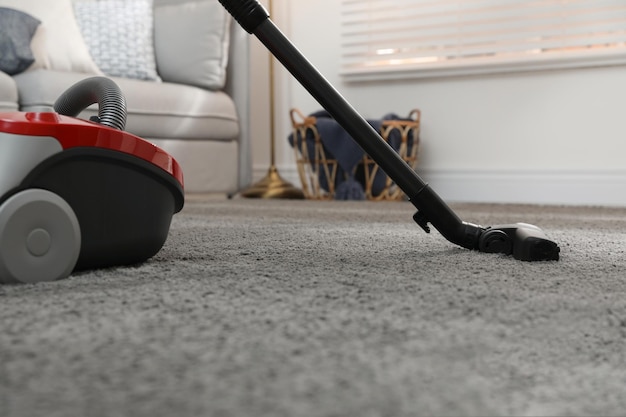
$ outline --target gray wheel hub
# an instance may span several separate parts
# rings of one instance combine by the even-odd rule
[[[54,193],[39,189],[29,189],[13,195],[0,206],[0,282],[6,283],[17,282],[30,283],[44,281],[51,281],[67,277],[75,267],[80,251],[81,240],[80,227],[76,215],[67,202]]]

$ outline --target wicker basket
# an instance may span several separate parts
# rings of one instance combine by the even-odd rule
[[[324,146],[319,132],[317,128],[317,118],[312,116],[304,116],[298,109],[291,109],[290,114],[293,130],[291,138],[303,191],[306,198],[323,200],[335,198],[336,185],[339,179],[339,165],[336,159]],[[420,111],[416,109],[411,111],[407,119],[395,120],[382,120],[380,134],[383,139],[389,143],[390,138],[394,137],[394,148],[402,159],[415,170],[418,160],[420,121]],[[351,174],[360,181],[364,190],[366,199],[375,201],[390,200],[404,200],[404,192],[389,178],[366,153],[362,159]],[[307,145],[307,138],[314,143]]]

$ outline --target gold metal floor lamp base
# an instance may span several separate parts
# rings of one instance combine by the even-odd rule
[[[271,165],[265,177],[245,190],[241,192],[241,196],[247,198],[265,198],[288,199],[304,199],[304,195],[303,192],[281,177],[275,165]]]

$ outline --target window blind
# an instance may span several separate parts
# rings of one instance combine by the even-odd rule
[[[341,0],[342,12],[341,74],[349,80],[439,76],[582,66],[626,64],[626,0],[377,0]]]

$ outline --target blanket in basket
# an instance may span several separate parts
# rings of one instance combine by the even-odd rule
[[[357,143],[327,111],[321,110],[309,115],[317,120],[316,125],[327,159],[336,159],[338,165],[338,170],[335,182],[335,193],[334,198],[340,200],[361,200],[365,198],[365,167],[360,163],[366,154]],[[378,195],[384,190],[388,176],[379,168],[374,178],[371,190],[373,197]],[[380,132],[382,123],[387,120],[410,120],[391,113],[379,119],[367,119],[368,123],[378,132]],[[317,166],[313,166],[315,172],[317,173],[320,185],[325,191],[329,191],[328,180],[320,162]],[[387,139],[391,147],[398,152],[402,139],[399,131],[393,129]],[[309,155],[314,155],[315,137],[313,132],[309,128],[306,132],[305,141]],[[290,145],[294,146],[294,133],[291,133],[288,138]],[[302,141],[302,137],[298,137],[298,141]],[[309,163],[315,164],[314,160]],[[415,143],[408,146],[415,146]]]

